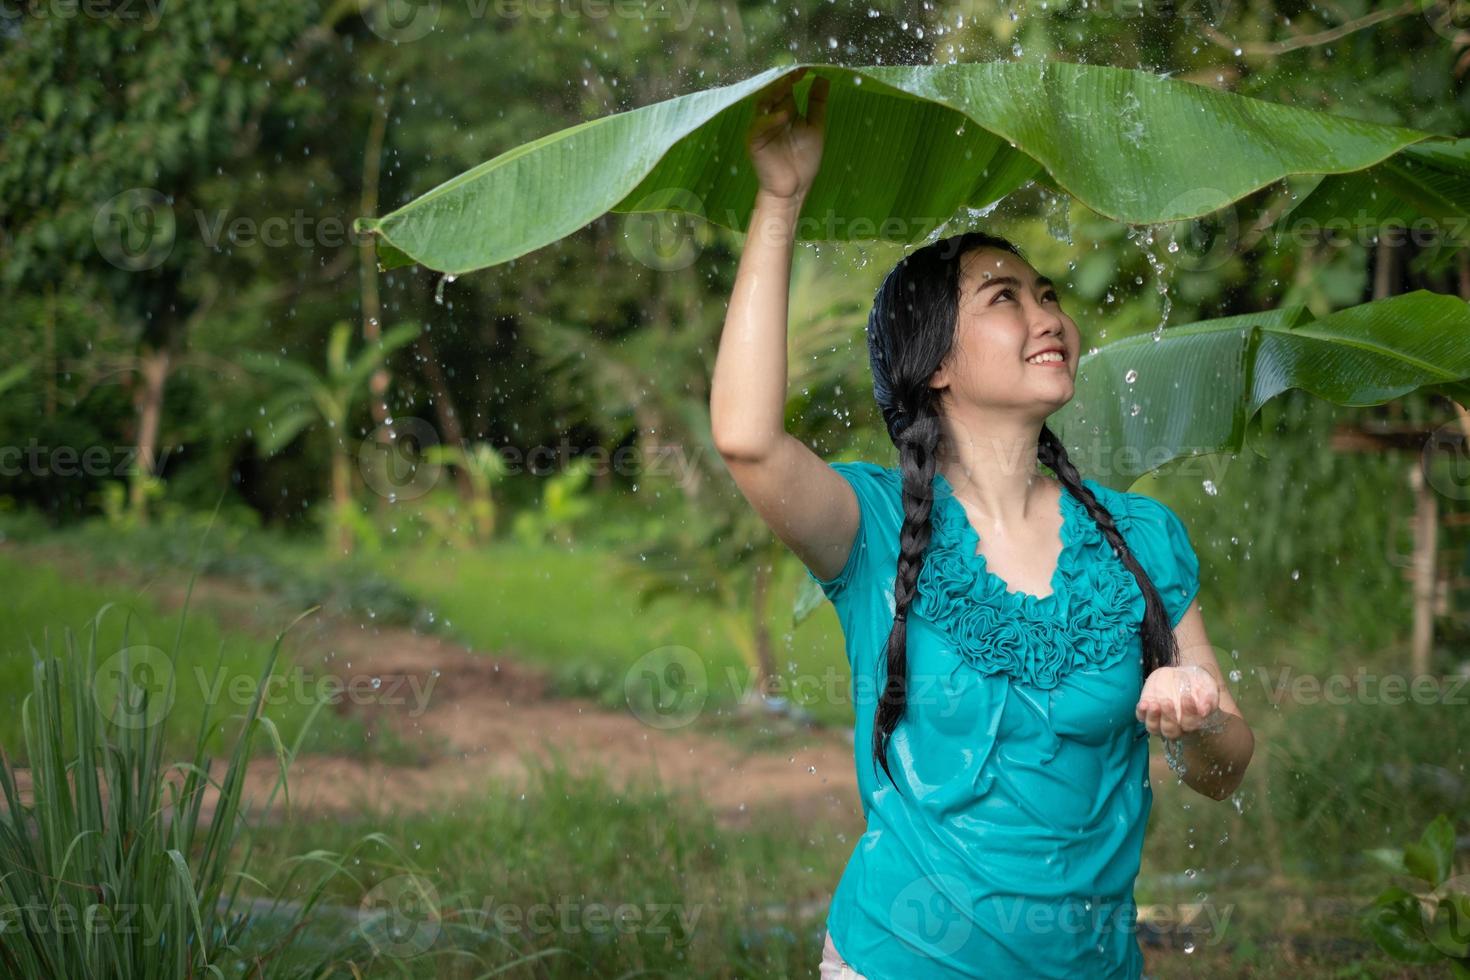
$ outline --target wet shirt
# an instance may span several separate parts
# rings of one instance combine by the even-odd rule
[[[873,712],[883,683],[902,515],[900,471],[860,461],[828,464],[854,487],[862,522],[843,571],[819,584],[839,615],[852,672],[855,762],[866,831],[857,842],[832,899],[826,926],[838,953],[868,980],[975,978],[1139,978],[1142,968],[1133,894],[1151,802],[1147,728],[1133,716],[1141,690],[1143,593],[1083,504],[1064,489],[1060,500],[1063,548],[1048,596],[1011,591],[976,552],[979,538],[944,475],[935,475],[931,541],[907,620],[908,694],[906,712],[890,739],[889,762],[897,789],[872,756]],[[1198,591],[1198,561],[1182,522],[1168,507],[1144,495],[1114,490],[1089,479],[1083,481],[1107,510],[1163,598],[1171,625],[1177,625]]]

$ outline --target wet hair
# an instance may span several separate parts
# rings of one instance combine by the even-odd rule
[[[886,678],[875,712],[872,752],[892,781],[886,754],[891,736],[905,712],[907,687],[906,622],[932,533],[933,482],[943,440],[937,393],[928,382],[953,349],[958,312],[961,260],[966,253],[983,246],[1003,250],[1026,260],[1016,245],[999,236],[973,231],[938,240],[907,254],[888,274],[877,292],[866,330],[875,397],[891,440],[898,449],[903,517],[894,586],[895,616],[886,645]],[[1054,473],[1066,491],[1081,503],[1138,582],[1147,605],[1142,625],[1143,675],[1177,662],[1177,646],[1161,596],[1117,527],[1111,514],[1085,485],[1057,435],[1043,423],[1038,440],[1037,460]]]

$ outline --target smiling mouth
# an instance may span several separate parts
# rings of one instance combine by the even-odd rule
[[[1044,353],[1031,358],[1026,359],[1025,363],[1032,365],[1040,366],[1061,365],[1066,363],[1066,359],[1064,353],[1052,351]]]

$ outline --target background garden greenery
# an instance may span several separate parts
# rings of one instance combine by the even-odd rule
[[[673,643],[700,652],[715,709],[734,707],[753,668],[776,680],[845,669],[839,626],[826,608],[793,625],[803,570],[741,500],[707,438],[708,377],[741,242],[727,231],[680,225],[693,260],[671,261],[641,218],[613,214],[518,260],[451,281],[412,267],[379,273],[350,230],[356,216],[385,213],[484,160],[558,129],[800,60],[860,65],[1043,58],[1137,68],[1290,105],[1454,136],[1466,132],[1469,41],[1444,3],[1381,12],[1353,3],[947,5],[718,3],[542,16],[443,0],[407,23],[372,5],[223,0],[206,5],[120,5],[104,17],[36,3],[0,20],[0,298],[6,311],[0,367],[0,749],[25,760],[19,711],[37,649],[116,599],[135,612],[129,636],[169,650],[177,623],[169,597],[190,570],[269,598],[250,612],[277,630],[311,605],[350,622],[411,628],[546,669],[556,695],[590,695],[620,709],[631,662]],[[1210,901],[1236,910],[1225,940],[1164,961],[1165,976],[1386,976],[1398,969],[1352,917],[1391,880],[1376,852],[1414,840],[1439,812],[1468,834],[1470,711],[1464,704],[1275,703],[1269,693],[1284,667],[1296,675],[1408,672],[1413,452],[1363,454],[1332,448],[1336,428],[1387,423],[1432,428],[1455,418],[1447,402],[1419,394],[1374,409],[1340,409],[1293,391],[1268,404],[1255,447],[1206,472],[1195,462],[1155,472],[1134,486],[1177,509],[1200,555],[1208,630],[1259,740],[1246,786],[1226,805],[1160,785],[1138,889],[1139,903]],[[522,800],[495,793],[447,812],[262,829],[251,871],[281,886],[276,859],[320,847],[342,854],[374,830],[409,850],[442,896],[577,894],[697,904],[706,916],[689,946],[663,948],[570,935],[475,947],[490,964],[567,947],[504,975],[614,977],[639,968],[702,976],[797,976],[817,962],[820,918],[788,911],[831,890],[853,843],[842,830],[757,815],[741,830],[719,825],[701,801],[656,788],[626,793],[556,773]],[[1032,185],[1003,200],[984,220],[1020,243],[1094,346],[1166,325],[1303,303],[1317,316],[1414,287],[1459,294],[1456,268],[1428,269],[1427,250],[1367,240],[1320,246],[1250,234],[1270,189],[1196,229],[1228,240],[1205,264]],[[802,246],[793,265],[789,428],[825,457],[893,461],[870,391],[862,327],[873,292],[900,249]],[[178,649],[183,663],[265,670],[272,643],[217,598],[191,613]],[[407,764],[417,752],[350,716],[308,726],[309,706],[267,707],[287,744]],[[1435,673],[1464,673],[1470,594],[1453,585],[1436,620]],[[386,472],[385,434],[425,435],[445,448],[410,481]],[[1464,498],[1443,494],[1442,562],[1452,584],[1468,577]],[[384,865],[329,886],[345,906],[401,867],[387,849]],[[183,701],[167,746],[186,759],[202,709]],[[816,696],[801,706],[821,724],[850,725],[850,705]],[[338,400],[296,405],[308,378],[337,379]],[[453,957],[396,963],[422,975],[457,975]],[[735,726],[722,733],[756,749],[780,738]],[[527,464],[537,446],[567,453],[537,474]],[[121,643],[119,622],[104,619],[98,650]],[[623,449],[638,465],[587,465]],[[389,337],[381,365],[359,354]],[[287,643],[277,672],[308,648]],[[332,338],[350,324],[350,357]]]

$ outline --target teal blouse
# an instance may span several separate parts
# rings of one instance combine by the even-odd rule
[[[826,926],[838,953],[868,980],[971,978],[1138,978],[1142,970],[1133,891],[1152,799],[1148,775],[1148,732],[1133,714],[1141,687],[1143,592],[1080,502],[1064,491],[1061,501],[1063,550],[1047,596],[1010,591],[977,554],[978,537],[944,475],[935,474],[932,538],[907,621],[908,706],[891,738],[889,762],[900,793],[872,757],[873,712],[885,675],[885,647],[895,611],[893,589],[902,514],[899,470],[865,462],[829,463],[854,488],[860,507],[860,528],[843,571],[820,584],[839,616],[852,673],[855,763],[867,830],[856,843],[831,902]],[[1084,482],[1105,506],[1163,598],[1171,624],[1177,625],[1198,591],[1198,561],[1181,520],[1163,504],[1141,494],[1116,491],[1089,479]]]

